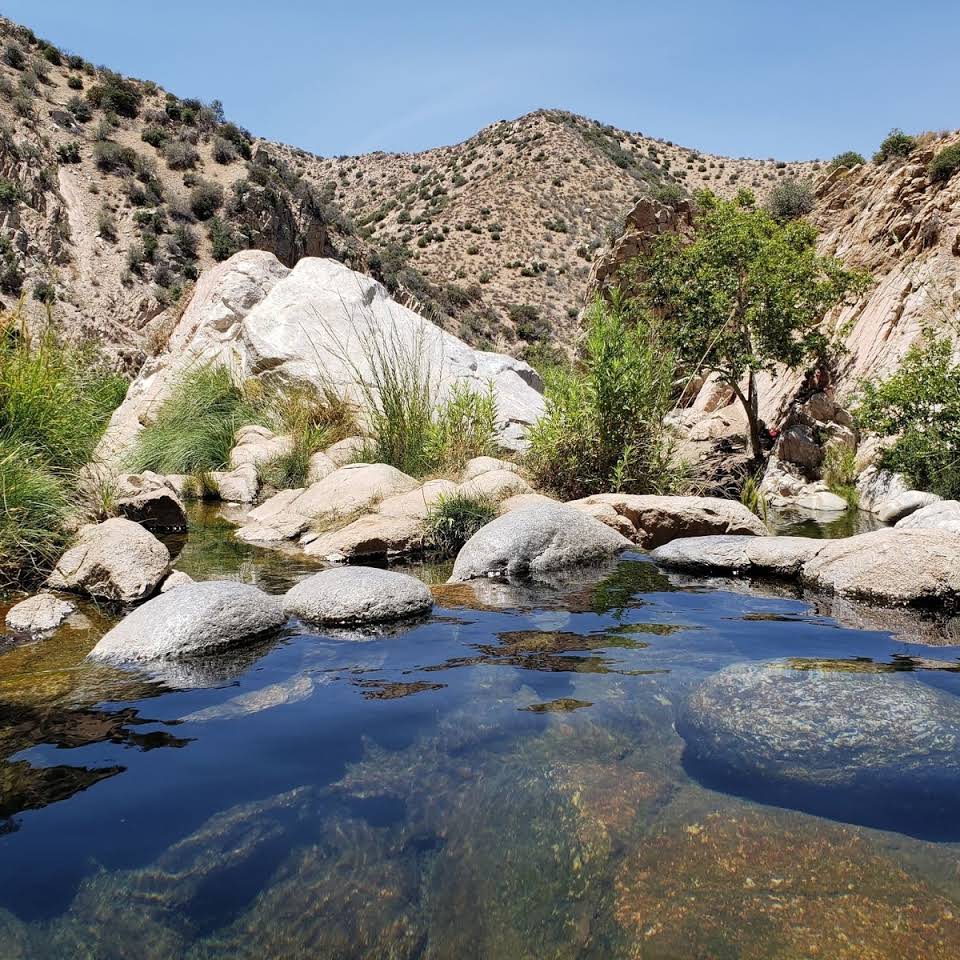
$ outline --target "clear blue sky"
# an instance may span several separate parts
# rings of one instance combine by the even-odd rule
[[[491,122],[542,107],[561,107],[627,128],[720,154],[798,159],[830,156],[850,147],[868,154],[893,125],[911,131],[960,127],[960,0],[765,0],[619,0],[459,3],[454,0],[337,0],[0,0],[0,11],[61,46],[119,71],[156,81],[179,95],[223,100],[229,116],[258,134],[324,154],[357,153],[376,149],[411,151],[461,140]]]

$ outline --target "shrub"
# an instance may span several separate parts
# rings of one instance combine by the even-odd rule
[[[808,183],[789,178],[773,187],[767,201],[767,207],[772,216],[779,222],[784,222],[797,219],[810,213],[814,209],[815,201],[813,189]]]
[[[673,352],[659,338],[656,325],[642,316],[632,317],[618,296],[610,303],[598,299],[591,310],[582,369],[554,369],[547,376],[545,416],[531,429],[528,463],[538,484],[569,499],[611,490],[640,493],[669,492],[676,483],[676,471],[670,467],[671,445],[664,427],[664,417],[670,408],[676,364]]]
[[[142,99],[142,95],[136,84],[111,71],[104,71],[99,82],[90,88],[86,95],[90,103],[106,111],[130,118],[137,117]]]
[[[60,163],[65,164],[77,164],[81,161],[80,147],[78,141],[71,141],[66,144],[60,145],[56,148],[57,157]]]
[[[5,205],[19,202],[22,198],[22,192],[19,185],[10,180],[0,177],[0,203]]]
[[[33,299],[40,303],[47,305],[53,304],[57,298],[56,288],[53,282],[46,280],[39,280],[34,283],[32,294]]]
[[[208,235],[211,245],[211,253],[214,259],[219,262],[224,261],[238,251],[239,245],[235,236],[229,225],[219,217],[213,217],[210,221],[208,227]]]
[[[177,170],[193,170],[199,162],[200,158],[198,152],[191,144],[180,141],[171,141],[164,146],[163,155],[170,169]]]
[[[433,416],[426,449],[426,458],[433,468],[459,471],[473,457],[492,454],[496,427],[496,403],[491,385],[484,394],[462,383],[454,383],[443,401],[437,404]]]
[[[856,455],[853,449],[842,443],[834,443],[827,448],[822,469],[822,478],[832,492],[844,498],[851,507],[857,507],[859,500],[859,496],[856,485],[857,475]]]
[[[78,122],[82,123],[86,123],[91,120],[93,115],[89,104],[80,97],[75,95],[68,100],[67,107],[68,111],[73,115]]]
[[[508,309],[508,314],[515,327],[517,335],[522,339],[534,343],[548,338],[550,331],[549,324],[542,317],[538,308],[530,304],[513,304]]]
[[[218,184],[208,181],[200,181],[192,190],[190,196],[190,204],[191,210],[198,220],[204,221],[209,219],[223,205],[224,197],[223,190]]]
[[[76,75],[70,75],[67,79],[68,88],[74,90],[83,90],[83,83],[82,78]]]
[[[952,342],[944,337],[910,348],[894,375],[877,383],[869,382],[862,386],[855,414],[863,427],[885,437],[896,437],[894,443],[883,454],[880,462],[883,467],[904,473],[916,488],[933,492],[947,498],[960,497],[960,366],[952,361]]]
[[[960,168],[960,143],[956,143],[939,151],[930,162],[928,166],[928,174],[931,181],[936,182],[944,182],[950,179]]]
[[[145,127],[141,134],[141,140],[158,149],[161,148],[168,138],[166,131],[161,127],[154,125]]]
[[[22,48],[14,42],[9,42],[4,47],[2,57],[3,62],[8,66],[19,71],[23,70],[26,64],[26,59]]]
[[[97,225],[99,234],[102,238],[112,242],[116,242],[118,235],[116,221],[110,208],[105,205],[99,209],[97,216]]]
[[[62,55],[58,48],[47,42],[41,42],[40,46],[42,55],[47,62],[55,66],[61,66],[63,62]]]
[[[855,151],[846,151],[835,156],[830,162],[828,166],[829,169],[836,169],[840,168],[849,169],[865,163],[865,158],[859,153]]]
[[[94,143],[93,158],[96,165],[102,172],[119,173],[134,173],[137,163],[137,154],[130,148],[124,147],[111,140],[104,140]]]
[[[173,387],[167,399],[161,404],[153,423],[144,428],[130,457],[130,468],[134,473],[149,470],[167,474],[200,474],[222,469],[227,465],[236,430],[244,424],[257,421],[257,415],[225,366],[208,366],[188,370]]]
[[[215,162],[224,165],[230,164],[238,158],[238,151],[232,142],[219,136],[214,139],[212,147],[212,155]]]
[[[882,142],[874,157],[874,162],[880,163],[895,157],[904,157],[910,154],[916,145],[916,138],[906,134],[898,128],[894,128]]]
[[[454,494],[449,496],[443,496],[431,507],[425,522],[425,532],[429,547],[444,557],[454,557],[473,534],[497,517],[497,507],[493,501],[485,497]]]

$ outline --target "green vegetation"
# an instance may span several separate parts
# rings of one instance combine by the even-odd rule
[[[113,410],[125,396],[126,381],[106,369],[91,348],[70,347],[48,327],[44,333],[32,337],[18,312],[0,316],[0,543],[0,590],[20,581],[33,579],[54,562],[67,539],[65,523],[69,506],[75,507],[80,498],[77,471],[88,461]]]
[[[227,465],[237,429],[244,424],[262,422],[262,415],[234,382],[229,370],[222,365],[189,369],[173,386],[168,396],[159,407],[155,420],[142,431],[130,459],[129,467],[132,472],[151,470],[159,473],[196,475],[222,469]]]
[[[431,507],[425,522],[426,537],[430,547],[443,557],[454,557],[466,542],[481,528],[497,517],[497,505],[487,497],[458,494],[443,496]]]
[[[898,128],[894,128],[882,142],[873,158],[875,162],[879,163],[895,157],[904,157],[909,155],[916,146],[916,138],[905,133]]]
[[[822,470],[822,478],[832,492],[844,498],[851,507],[857,507],[859,500],[859,496],[856,485],[857,475],[856,455],[853,449],[842,443],[835,443],[827,447]]]
[[[740,502],[765,523],[768,521],[769,507],[766,498],[761,490],[757,475],[752,474],[746,477],[740,492]]]
[[[769,212],[774,219],[781,223],[797,219],[810,213],[814,209],[815,199],[813,190],[809,183],[792,178],[788,178],[777,184],[771,191],[766,205]]]
[[[56,148],[56,153],[58,160],[61,164],[75,164],[80,163],[81,159],[80,147],[78,141],[71,141],[66,144],[60,145]]]
[[[708,193],[698,194],[698,232],[695,241],[685,245],[674,235],[662,236],[649,256],[638,259],[633,271],[641,274],[634,280],[645,302],[664,327],[687,370],[694,374],[711,371],[730,384],[747,413],[751,450],[756,460],[762,457],[756,376],[761,370],[774,374],[780,364],[790,370],[826,357],[832,344],[820,325],[827,311],[864,288],[867,276],[844,269],[838,261],[815,253],[815,228],[801,219],[781,224],[755,204],[753,194],[742,190],[733,201],[724,201]]]
[[[893,375],[882,381],[863,383],[855,413],[861,425],[883,437],[895,437],[893,444],[883,453],[880,463],[885,468],[904,473],[915,487],[936,493],[946,498],[960,498],[960,366],[952,360],[952,342],[946,338],[929,340],[910,349]]]
[[[840,168],[847,169],[851,169],[859,165],[865,164],[865,158],[859,153],[855,151],[846,151],[839,154],[832,159],[827,167],[830,169],[836,169]]]
[[[137,118],[142,100],[142,95],[136,84],[111,71],[103,70],[99,82],[87,91],[86,97],[90,103],[106,112],[129,118]]]
[[[947,182],[960,168],[960,143],[956,143],[939,151],[930,162],[928,166],[928,176],[932,182]]]
[[[202,180],[191,189],[189,202],[191,210],[198,220],[205,221],[211,218],[223,204],[224,196],[222,188],[217,184],[210,181]]]
[[[671,406],[677,359],[673,350],[662,338],[659,326],[616,295],[609,304],[599,299],[591,310],[583,363],[576,369],[554,368],[546,380],[546,414],[531,431],[528,464],[538,485],[569,499],[611,490],[638,493],[671,493],[679,482],[677,471],[670,466],[671,444],[663,422]]]

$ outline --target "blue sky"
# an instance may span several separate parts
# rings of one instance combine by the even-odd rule
[[[229,116],[258,134],[326,155],[373,150],[412,151],[459,141],[489,123],[543,107],[561,107],[627,128],[720,154],[799,159],[831,156],[847,148],[869,153],[892,126],[914,131],[960,127],[960,81],[956,70],[960,39],[960,3],[955,0],[793,0],[712,0],[501,2],[486,3],[272,0],[0,0],[0,11],[61,46],[129,74],[155,80],[179,95],[223,100]]]

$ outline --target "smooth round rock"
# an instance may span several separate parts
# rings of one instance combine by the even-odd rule
[[[426,614],[432,607],[432,595],[424,583],[412,576],[370,567],[351,566],[322,571],[297,584],[287,592],[283,602],[287,613],[315,623],[336,624],[359,624],[396,620]]]
[[[782,662],[732,665],[709,678],[694,691],[678,719],[678,730],[686,741],[685,766],[710,786],[860,822],[878,821],[897,810],[912,818],[920,809],[949,813],[960,781],[960,698],[933,688],[909,674],[879,671],[872,665],[844,664],[842,669],[795,669]]]
[[[232,581],[206,581],[187,584],[153,598],[130,614],[100,640],[89,656],[95,659],[116,662],[160,660],[212,653],[247,641],[280,626],[286,619],[281,602],[252,586]]]

